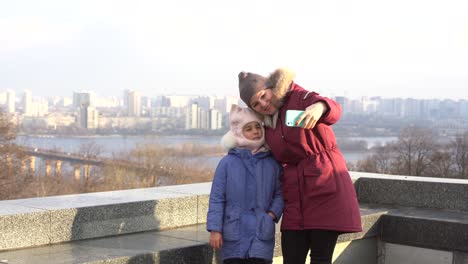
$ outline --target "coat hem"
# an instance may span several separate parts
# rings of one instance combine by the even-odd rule
[[[330,226],[306,226],[303,228],[296,228],[290,227],[292,228],[286,227],[281,227],[281,231],[290,230],[306,230],[317,229],[324,230],[337,231],[343,233],[355,233],[364,231],[361,229],[363,228],[341,228]]]

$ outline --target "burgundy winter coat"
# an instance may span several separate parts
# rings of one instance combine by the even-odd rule
[[[291,85],[284,88],[276,86],[272,89],[283,98],[283,104],[279,110],[275,128],[266,128],[266,140],[276,160],[282,164],[284,173],[281,178],[282,190],[285,206],[281,227],[282,230],[322,229],[345,232],[357,232],[362,231],[359,206],[354,188],[343,156],[336,143],[336,139],[331,125],[337,122],[341,114],[341,107],[335,101],[308,91],[291,81],[286,83]],[[285,126],[285,115],[287,109],[302,110],[318,101],[324,102],[328,108],[315,127],[311,130]],[[288,89],[283,93],[273,89]]]

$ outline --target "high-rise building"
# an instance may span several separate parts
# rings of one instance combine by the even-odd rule
[[[43,99],[40,100],[32,102],[31,107],[30,116],[38,117],[43,116],[45,116],[48,112],[48,104],[47,100]]]
[[[68,97],[63,97],[61,101],[61,106],[63,107],[67,107],[72,105],[73,103],[73,99]]]
[[[6,104],[6,92],[0,91],[0,105],[2,105]]]
[[[6,108],[6,112],[10,113],[14,113],[15,111],[15,103],[16,99],[15,92],[12,90],[8,90],[6,94],[6,103],[7,107]]]
[[[195,97],[191,96],[173,95],[175,96],[166,96],[166,99],[169,100],[169,105],[167,106],[176,107],[186,107],[190,105],[192,101]]]
[[[22,100],[23,106],[23,112],[24,116],[32,116],[32,102],[33,104],[32,97],[32,92],[29,90],[24,90],[23,97],[23,102]]]
[[[234,104],[241,105],[239,101],[240,101],[238,97],[230,96],[224,96],[226,97],[217,98],[214,102],[214,109],[215,109],[219,111],[223,114],[227,113],[230,111],[232,104]]]
[[[135,90],[125,90],[124,95],[124,105],[126,105],[127,113],[128,117],[129,116],[137,117],[141,115],[141,96],[139,92]]]
[[[201,108],[200,107],[199,120],[199,129],[206,129],[204,130],[210,129],[210,112]]]
[[[342,107],[342,112],[345,112],[345,109],[347,98],[343,96],[337,96],[336,95],[335,100],[339,105],[340,103],[341,109]]]
[[[185,129],[199,129],[210,130],[208,129],[214,130],[221,129],[223,125],[222,120],[223,122],[223,114],[219,111],[215,109],[205,110],[197,104],[195,103],[186,108],[187,110],[185,122]]]
[[[75,108],[79,108],[83,106],[89,107],[88,106],[94,107],[96,102],[96,96],[94,92],[90,91],[82,91],[80,92],[74,92],[73,95],[73,105]]]
[[[98,112],[94,107],[96,103],[96,97],[94,92],[83,91],[81,92],[74,92],[73,97],[73,106],[79,111],[78,118],[78,122],[80,127],[88,129],[93,129],[97,128],[98,122]]]
[[[83,106],[81,108],[80,106],[79,117],[79,123],[80,127],[88,129],[96,129],[98,126],[98,112],[94,107],[86,106],[88,107]]]
[[[185,128],[188,129],[199,129],[200,127],[200,118],[201,108],[196,104],[192,104],[191,106],[187,107],[187,111]]]
[[[212,98],[209,96],[199,96],[192,99],[192,104],[195,103],[202,109],[207,111],[212,108],[211,101],[212,103]]]
[[[170,99],[165,96],[158,96],[154,99],[152,99],[151,106],[154,107],[171,107],[171,104]]]
[[[210,112],[210,129],[213,130],[221,129],[222,127],[222,114],[220,111],[213,109],[211,109]]]
[[[120,99],[116,97],[100,97],[102,98],[98,98],[96,103],[95,106],[96,107],[109,108],[118,107],[122,104],[120,104]]]

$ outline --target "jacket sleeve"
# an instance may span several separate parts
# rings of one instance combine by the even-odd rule
[[[270,207],[269,210],[270,211],[274,213],[276,217],[275,222],[278,222],[282,215],[284,208],[284,201],[282,197],[281,191],[281,187],[279,177],[281,175],[282,171],[281,167],[278,164],[277,168],[277,172],[274,179],[275,189],[272,202]]]
[[[313,104],[317,102],[323,102],[327,106],[327,110],[321,117],[318,122],[323,123],[327,125],[333,125],[338,121],[341,116],[342,110],[341,106],[335,101],[329,98],[321,96],[317,93],[313,92],[304,91],[300,98],[301,102],[300,103],[303,108],[304,109]]]
[[[209,207],[207,215],[207,231],[215,231],[222,232],[224,214],[226,191],[226,180],[227,176],[225,158],[223,158],[217,166],[212,184],[209,200]]]

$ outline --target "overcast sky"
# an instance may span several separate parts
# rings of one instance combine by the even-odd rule
[[[308,90],[317,91],[326,96],[344,95],[350,97],[367,96],[468,99],[468,0],[394,0],[390,1],[370,0],[301,0],[267,0],[263,1],[249,0],[224,1],[216,0],[123,1],[113,0],[40,0],[0,1],[0,90],[12,89],[20,93],[25,89],[31,89],[34,95],[48,95],[71,96],[73,91],[94,90],[100,96],[121,96],[124,89],[139,89],[143,95],[173,94],[238,95],[237,76],[239,71],[251,71],[266,75],[279,67],[287,67],[296,72],[296,82]]]

